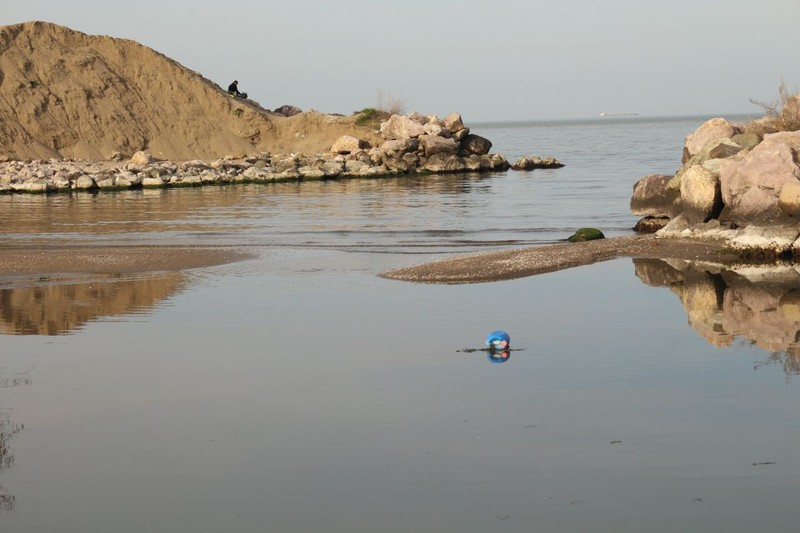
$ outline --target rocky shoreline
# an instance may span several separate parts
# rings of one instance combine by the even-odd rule
[[[379,126],[383,144],[372,146],[366,141],[347,134],[336,140],[327,152],[312,155],[259,153],[242,158],[228,156],[211,161],[198,159],[180,162],[156,160],[149,152],[139,151],[126,161],[118,152],[111,155],[108,161],[45,159],[0,162],[0,193],[40,193],[86,191],[109,191],[145,188],[188,187],[237,183],[270,183],[290,181],[399,176],[409,174],[430,174],[472,172],[503,172],[512,168],[516,170],[532,170],[538,168],[558,168],[564,165],[551,157],[523,157],[512,166],[503,155],[489,153],[493,143],[487,139],[471,133],[457,112],[441,118],[414,113],[410,115],[393,115]]]
[[[800,255],[800,139],[800,95],[795,95],[786,101],[779,115],[765,117],[747,124],[732,124],[722,118],[712,118],[686,137],[681,168],[673,175],[647,175],[634,185],[630,206],[633,213],[644,217],[637,226],[644,231],[656,231],[656,236],[722,240],[735,249],[763,260],[776,259],[798,259]]]

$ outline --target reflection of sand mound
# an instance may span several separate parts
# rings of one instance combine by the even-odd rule
[[[792,268],[773,267],[768,269],[734,272],[682,261],[676,263],[653,259],[634,259],[637,276],[650,286],[667,286],[679,297],[687,312],[689,324],[711,343],[716,346],[729,346],[736,337],[744,337],[766,351],[783,353],[795,357],[800,355],[800,274]]]
[[[155,276],[132,279],[120,279],[119,275],[95,276],[89,281],[62,280],[62,283],[0,290],[0,331],[9,334],[38,335],[55,335],[67,333],[98,317],[115,316],[145,311],[154,307],[160,302],[181,290],[185,283],[185,276],[178,271]]]

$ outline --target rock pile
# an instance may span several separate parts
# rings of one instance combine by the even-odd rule
[[[380,125],[380,133],[384,142],[377,147],[370,147],[363,141],[347,136],[340,138],[330,150],[352,161],[358,161],[369,167],[380,169],[385,173],[429,172],[434,173],[504,171],[511,167],[505,157],[499,154],[489,154],[492,144],[488,139],[470,133],[459,113],[452,113],[440,119],[434,115],[429,116],[413,113],[409,115],[393,115]]]
[[[652,175],[644,177],[635,184],[631,204],[632,213],[663,220],[664,226],[656,235],[725,239],[733,248],[765,250],[778,256],[790,253],[795,256],[800,255],[800,181],[800,131],[787,131],[762,134],[741,132],[741,127],[732,125],[720,117],[706,122],[686,138],[682,166],[674,176]]]
[[[489,140],[469,132],[457,112],[441,119],[413,114],[406,116],[394,115],[381,124],[380,132],[384,142],[374,147],[364,140],[348,135],[340,137],[327,152],[310,156],[299,154],[275,155],[264,153],[238,159],[230,156],[212,161],[196,160],[181,162],[157,161],[148,152],[136,152],[129,161],[121,161],[116,153],[108,161],[64,160],[0,161],[0,192],[52,192],[80,190],[110,190],[208,185],[212,184],[264,182],[362,177],[392,176],[409,173],[433,173],[504,171],[511,167],[503,155],[488,153],[492,145]]]

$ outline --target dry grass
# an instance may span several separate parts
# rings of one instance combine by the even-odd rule
[[[768,102],[764,102],[750,99],[751,103],[760,107],[765,113],[764,117],[739,126],[743,133],[755,133],[763,137],[764,134],[785,131],[800,131],[800,94],[796,89],[792,92],[787,87],[785,81],[781,79],[778,89],[778,97]]]
[[[389,114],[390,116],[395,114],[402,115],[406,114],[407,106],[405,99],[393,96],[379,89],[377,96],[377,102],[375,108],[380,111]]]

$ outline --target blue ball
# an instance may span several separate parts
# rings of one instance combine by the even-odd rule
[[[504,349],[510,346],[510,337],[508,333],[501,330],[497,330],[492,332],[487,336],[486,343],[491,348],[500,349]]]

